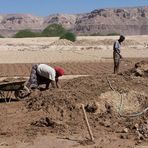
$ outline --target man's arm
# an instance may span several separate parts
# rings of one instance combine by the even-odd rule
[[[121,57],[119,58],[123,58],[121,54],[120,53],[120,46],[119,42],[115,42],[114,47],[115,52]]]
[[[123,58],[121,54],[119,53],[119,49],[115,49],[117,50],[115,52],[121,57],[119,58]]]
[[[55,81],[51,81],[51,84],[53,88],[57,88],[56,87]]]
[[[56,82],[51,80],[50,81],[50,82],[46,83],[46,87],[45,90],[48,89],[49,89],[49,85],[51,82],[52,87],[52,88],[56,88]]]
[[[49,89],[49,85],[51,82],[52,81],[48,81],[46,84],[46,88],[44,89]]]
[[[55,79],[56,83],[56,87],[59,88],[60,87],[58,83],[59,82],[58,78]]]

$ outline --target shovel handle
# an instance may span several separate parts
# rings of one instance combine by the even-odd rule
[[[88,120],[85,110],[84,105],[83,103],[81,106],[83,112],[86,125],[91,139],[91,141],[94,141],[93,133],[92,133]]]

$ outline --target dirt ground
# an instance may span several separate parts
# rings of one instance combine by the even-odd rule
[[[6,78],[10,80],[14,77],[24,78],[28,77],[33,63],[47,63],[52,66],[62,66],[65,70],[65,76],[60,80],[61,88],[53,90],[41,91],[38,90],[32,91],[31,95],[24,100],[18,101],[12,94],[11,102],[4,102],[10,98],[5,99],[1,96],[0,103],[0,147],[5,148],[58,148],[69,148],[73,147],[80,148],[108,148],[112,147],[117,148],[144,148],[148,147],[148,110],[144,111],[148,106],[148,86],[147,67],[142,65],[145,69],[145,71],[134,71],[135,63],[142,61],[148,61],[148,53],[146,41],[147,37],[143,36],[137,40],[137,37],[131,36],[123,45],[124,49],[123,53],[125,58],[126,59],[122,61],[119,75],[113,75],[112,49],[110,49],[113,41],[117,37],[88,38],[82,37],[75,43],[64,41],[58,41],[57,38],[51,38],[49,42],[47,38],[27,39],[1,39],[1,52],[6,54],[7,57],[0,53],[0,58],[6,59],[0,62],[0,73],[1,79]],[[50,50],[57,49],[48,60],[40,54],[39,49],[43,46],[47,46],[43,48],[48,48],[48,44],[51,44]],[[81,106],[83,103],[94,138],[94,142],[90,141],[90,137],[86,126]],[[31,51],[29,55],[16,59],[17,54],[24,52],[27,55],[28,50],[34,46],[35,51]],[[69,52],[69,45],[78,48],[75,50],[81,54],[77,58],[75,52]],[[64,45],[62,51],[63,58],[55,54],[59,53],[61,44]],[[96,55],[100,49],[101,48],[101,55]],[[25,50],[20,51],[24,45]],[[9,56],[12,51],[14,56]],[[105,51],[108,45],[109,51]],[[83,54],[88,55],[89,52],[89,56],[83,56]],[[67,79],[69,75],[72,79]],[[80,76],[76,78],[72,78],[75,76]],[[65,60],[66,54],[68,56]],[[52,61],[54,58],[57,60]],[[20,48],[18,52],[18,47]]]

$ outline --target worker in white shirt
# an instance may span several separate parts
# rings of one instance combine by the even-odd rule
[[[46,84],[45,90],[46,89],[50,88],[49,87],[50,82],[52,86],[54,88],[59,88],[58,82],[58,78],[63,75],[64,75],[64,69],[60,67],[56,67],[52,68],[52,67],[46,64],[36,64],[32,66],[32,68],[31,72],[30,77],[26,86],[29,88],[33,89],[34,88],[38,88],[38,86],[42,84]]]
[[[121,59],[123,58],[121,54],[121,44],[125,39],[126,38],[122,35],[120,35],[120,38],[116,41],[114,42],[113,49],[113,53],[114,67],[114,74],[117,74],[119,71],[119,67]]]

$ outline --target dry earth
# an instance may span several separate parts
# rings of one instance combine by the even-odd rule
[[[85,61],[90,62],[96,62],[105,61],[107,57],[109,61],[112,56],[112,45],[115,40],[119,38],[115,36],[113,37],[108,36],[108,37],[101,36],[103,37],[78,37],[76,43],[69,43],[69,41],[62,40],[62,41],[58,40],[58,38],[38,38],[16,39],[8,38],[0,39],[0,63],[41,63],[66,62],[81,62]],[[125,43],[123,44],[123,48],[122,53],[123,57],[134,58],[147,58],[148,56],[148,47],[147,36],[127,36]]]
[[[136,115],[134,114],[143,111],[148,105],[148,79],[147,75],[137,76],[132,69],[135,65],[135,63],[143,60],[148,61],[148,57],[147,36],[128,36],[126,41],[123,45],[122,53],[124,57],[124,59],[121,64],[121,75],[113,75],[112,48],[113,41],[118,37],[78,37],[76,44],[65,40],[59,40],[56,38],[43,38],[21,39],[0,39],[0,73],[1,79],[15,77],[28,77],[31,67],[33,63],[47,63],[53,66],[61,66],[65,69],[66,74],[61,81],[61,89],[44,91],[33,91],[31,95],[24,101],[18,101],[12,96],[11,102],[6,103],[3,97],[0,100],[0,147],[5,148],[56,148],[60,147],[67,148],[75,147],[94,148],[108,148],[112,147],[117,148],[137,148],[148,147],[148,116],[147,111],[141,115]],[[82,112],[81,104],[85,104],[85,108],[95,140],[94,142],[89,141],[89,136]],[[75,76],[81,76],[81,77],[69,79]],[[131,117],[130,115],[134,115],[136,117]]]

